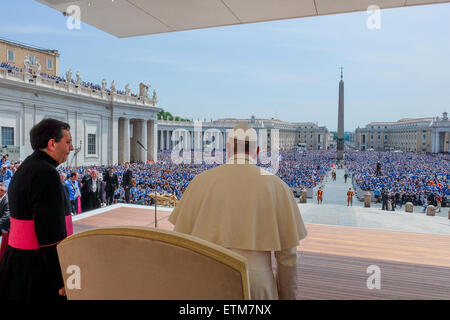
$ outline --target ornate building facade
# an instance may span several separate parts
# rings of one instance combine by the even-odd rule
[[[70,123],[75,152],[71,154],[66,164],[70,166],[93,165],[107,165],[133,161],[157,160],[157,114],[160,110],[156,105],[156,101],[145,96],[135,97],[125,94],[119,94],[113,91],[97,90],[70,82],[61,82],[28,73],[0,68],[0,138],[1,146],[15,147],[21,149],[18,153],[22,159],[32,153],[29,137],[30,129],[44,118],[54,118]]]
[[[447,112],[444,112],[442,117],[410,119],[402,119],[395,122],[374,122],[370,123],[363,128],[357,128],[355,132],[355,141],[357,150],[364,150],[373,149],[379,151],[397,150],[419,152],[430,152],[434,153],[445,152],[449,152],[450,128],[450,123]]]
[[[220,119],[208,122],[186,122],[158,120],[158,150],[170,150],[178,143],[180,131],[187,131],[190,144],[192,149],[200,149],[209,144],[213,136],[218,136],[221,142],[220,146],[224,147],[227,132],[237,125],[242,123],[246,123],[257,132],[259,145],[271,149],[273,140],[271,138],[276,131],[278,142],[278,147],[283,150],[301,146],[308,150],[313,150],[328,149],[328,137],[329,133],[326,127],[320,127],[313,123],[308,122],[302,123],[295,123],[285,122],[278,120],[256,119],[254,116],[250,119],[238,119],[232,118]]]

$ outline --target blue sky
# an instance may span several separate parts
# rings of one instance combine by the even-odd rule
[[[388,121],[408,117],[436,116],[450,109],[450,3],[381,10],[381,30],[370,30],[365,26],[369,14],[364,12],[268,22],[119,39],[83,23],[80,30],[67,30],[65,18],[58,12],[32,0],[2,1],[2,18],[0,22],[0,37],[11,39],[46,48],[59,50],[61,76],[69,68],[82,74],[83,80],[101,84],[101,79],[115,80],[117,88],[123,88],[129,82],[133,92],[137,92],[139,81],[150,83],[157,92],[160,107],[182,117],[206,120],[228,117],[248,118],[254,115],[258,118],[275,118],[286,121],[313,121],[334,131],[337,127],[337,112],[339,67],[344,66],[345,96],[345,131],[351,131],[372,121]]]

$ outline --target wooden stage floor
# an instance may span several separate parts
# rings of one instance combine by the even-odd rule
[[[326,225],[306,224],[308,237],[302,241],[299,247],[298,276],[298,299],[343,299],[450,299],[450,236],[378,230]],[[74,221],[74,233],[94,228],[117,226],[131,226],[154,227],[154,211],[149,209],[127,208],[122,207]],[[367,274],[367,268],[373,265],[379,266],[381,273],[381,289],[367,289],[367,280],[371,274]],[[158,228],[172,230],[173,226],[167,219],[171,212],[158,208]]]

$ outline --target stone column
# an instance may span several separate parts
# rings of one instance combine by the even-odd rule
[[[438,138],[439,136],[435,129],[434,129],[431,134],[431,152],[433,153],[437,153],[438,151],[439,140]]]
[[[158,133],[157,124],[156,120],[152,120],[148,122],[147,131],[147,159],[152,160],[155,162],[157,161],[158,141]]]
[[[126,118],[123,122],[123,129],[124,127],[123,134],[123,151],[122,149],[123,155],[123,162],[129,162],[130,160],[130,119]]]
[[[201,149],[203,153],[204,150],[204,143],[205,133],[202,128],[201,137]]]
[[[139,120],[140,124],[139,129],[141,130],[137,133],[139,133],[138,138],[142,145],[137,146],[139,151],[138,153],[138,157],[139,161],[141,161],[145,163],[147,160],[147,152],[142,146],[144,146],[148,151],[147,140],[147,120]]]
[[[130,121],[130,161],[135,161],[139,160],[139,148],[140,148],[137,143],[139,136],[138,132],[140,132],[140,122],[135,119],[132,121]]]
[[[163,150],[163,135],[164,131],[163,130],[159,130],[159,150]]]
[[[167,130],[164,130],[163,133],[163,150],[167,150]]]
[[[111,165],[119,163],[118,162],[118,140],[119,122],[118,118],[114,117],[112,117],[110,126],[111,130],[110,135],[111,139],[109,143],[110,143],[109,150],[109,162]]]
[[[199,131],[195,131],[194,129],[193,139],[194,143],[194,148],[198,151],[202,150],[201,149],[201,144],[199,138],[200,134]]]
[[[170,148],[170,130],[167,130],[166,133],[166,148],[164,149],[169,150]]]
[[[118,132],[117,130],[118,144],[117,148],[118,156],[118,164],[123,164],[124,160],[123,148],[124,142],[124,132],[123,134],[124,128],[124,124],[123,118],[119,119],[118,120]]]

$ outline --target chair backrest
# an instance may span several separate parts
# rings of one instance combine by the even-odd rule
[[[93,229],[76,234],[59,243],[57,248],[68,300],[114,299],[185,300],[231,300],[250,299],[250,295],[247,262],[245,258],[227,249],[196,237],[175,232],[151,228],[127,227]]]

